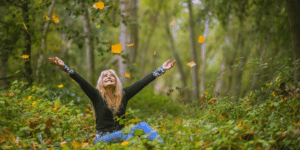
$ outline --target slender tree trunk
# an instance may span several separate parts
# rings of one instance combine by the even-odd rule
[[[128,56],[127,48],[126,43],[130,42],[130,37],[128,36],[130,32],[127,30],[129,30],[126,25],[129,24],[129,16],[130,4],[130,0],[120,0],[120,9],[121,13],[120,24],[120,35],[119,40],[120,38],[120,43],[122,46],[122,53],[127,56]],[[129,73],[127,64],[129,60],[127,58],[126,62],[123,57],[120,56],[122,55],[118,55],[119,57],[119,63],[118,61],[119,67],[119,73],[120,79],[123,85],[124,85],[129,82],[129,79],[125,77],[125,72]]]
[[[292,39],[293,49],[293,56],[294,62],[299,61],[300,57],[300,27],[299,29],[300,23],[300,1],[298,0],[286,0],[290,27]],[[295,62],[294,71],[294,78],[295,82],[300,82],[300,62],[296,63]]]
[[[196,63],[197,63],[197,56],[195,44],[194,33],[193,11],[192,6],[191,0],[187,0],[188,4],[189,14],[189,20],[188,22],[190,42],[191,60]],[[199,98],[199,92],[198,77],[197,72],[198,74],[198,69],[197,65],[193,67],[192,68],[192,80],[193,98],[194,100],[198,100]]]
[[[129,68],[135,61],[135,60],[137,53],[139,43],[138,42],[138,1],[140,0],[130,0],[130,13],[129,17],[130,21],[129,26],[130,30],[129,35],[130,38],[129,39],[128,45],[129,44],[133,43],[135,45],[133,46],[127,47],[127,51],[129,55]]]
[[[84,2],[83,3],[82,1],[81,6],[82,4],[83,14],[82,18],[84,31],[85,37],[86,48],[87,62],[87,78],[88,82],[93,84],[95,80],[94,79],[95,74],[94,63],[94,56],[93,39],[91,29],[90,21],[89,17],[89,13],[87,8]]]
[[[204,93],[203,93],[205,89],[204,85],[205,79],[205,71],[206,57],[205,59],[206,53],[206,41],[204,41],[201,46],[201,72],[200,76],[201,74],[200,87],[200,96],[203,97],[204,95]],[[207,36],[209,28],[209,18],[210,20],[208,13],[206,16],[205,27],[203,36],[204,36],[206,40],[207,38]]]
[[[24,31],[25,37],[24,42],[25,40],[25,47],[23,51],[23,55],[28,55],[29,57],[25,63],[25,77],[27,78],[28,84],[26,87],[26,88],[31,86],[33,82],[33,73],[31,65],[31,37],[29,33],[30,29],[29,16],[29,12],[28,14],[29,9],[28,6],[30,2],[26,2],[28,3],[23,3],[22,10],[23,20],[24,18],[24,23],[26,24],[28,32],[26,31]]]
[[[219,79],[216,84],[216,87],[214,91],[215,92],[215,96],[217,99],[220,95],[220,92],[222,88],[224,78],[225,64],[225,58],[223,54],[222,57],[222,63],[220,67],[220,74],[218,78]]]
[[[182,83],[185,88],[187,85],[186,76],[183,69],[183,64],[176,49],[173,38],[171,34],[171,32],[169,26],[169,18],[167,12],[165,12],[165,14],[166,20],[165,18],[166,24],[166,30],[170,45],[171,50],[176,61],[178,67],[177,67],[182,80]]]
[[[44,59],[44,55],[46,51],[46,44],[48,29],[49,25],[51,20],[47,20],[45,24],[45,25],[42,35],[42,41],[41,48],[39,52],[40,54],[38,60],[38,61],[36,72],[36,76],[39,83],[41,81],[41,77],[40,73],[42,65]],[[48,16],[48,18],[52,18],[51,17],[55,3],[56,3],[56,0],[52,0],[52,3],[49,9]]]
[[[264,61],[264,57],[268,48],[269,43],[270,39],[270,38],[269,34],[264,42],[264,44],[260,58],[260,61],[259,66],[255,74],[254,75],[251,88],[252,91],[255,90],[257,83],[258,80],[261,72],[261,65],[262,65]]]
[[[145,55],[141,55],[140,59],[141,61],[141,66],[145,66],[145,64],[147,57],[146,58],[149,46],[154,32],[156,28],[158,17],[161,10],[162,2],[160,3],[159,4],[158,8],[153,15],[152,19],[151,26],[149,33],[149,35],[148,35],[146,40],[144,44],[142,45],[140,50],[144,52],[142,53]],[[141,73],[144,77],[147,73],[145,72],[145,68],[147,67],[142,67],[141,69]]]

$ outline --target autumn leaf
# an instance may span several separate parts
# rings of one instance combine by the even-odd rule
[[[248,133],[250,134],[254,134],[254,131],[256,130],[252,130]]]
[[[127,141],[125,141],[120,144],[124,146],[130,143]]]
[[[100,27],[99,23],[97,26],[96,24],[96,28],[100,28]]]
[[[111,52],[114,53],[121,53],[122,51],[122,45],[120,44],[114,44],[116,45],[111,45]]]
[[[46,14],[46,19],[49,20],[50,20],[48,16]]]
[[[33,96],[28,96],[28,100],[31,100],[31,97]]]
[[[204,92],[206,91],[202,92],[207,95],[208,93],[209,92]]]
[[[130,74],[125,71],[125,77],[126,77],[130,78]]]
[[[156,55],[156,51],[154,51],[153,55]]]
[[[95,3],[94,3],[93,7],[96,9],[103,9],[104,7],[104,3],[100,1]]]
[[[134,43],[129,44],[127,45],[128,47],[133,46],[134,46]]]
[[[81,145],[81,144],[75,140],[74,139],[72,144],[74,148],[75,149],[76,149],[82,146]]]
[[[238,125],[238,127],[241,127],[242,126],[242,122],[240,121]]]
[[[59,21],[59,20],[56,15],[57,14],[53,13],[52,16],[51,16],[55,23],[58,23]]]
[[[203,43],[205,41],[205,37],[201,35],[200,35],[198,39],[199,44],[200,43]]]
[[[36,102],[35,100],[32,104],[33,108],[34,106],[36,103]]]
[[[274,105],[273,104],[273,101],[271,101],[271,105],[270,106]]]
[[[60,88],[64,87],[63,86],[62,84],[57,86]]]
[[[55,150],[52,148],[47,148],[47,150]]]
[[[29,58],[29,55],[22,55],[22,58],[26,59]]]
[[[27,31],[27,27],[25,23],[23,22],[24,27]]]
[[[272,94],[274,98],[276,96],[273,90]]]
[[[192,67],[196,65],[195,62],[191,62],[187,64],[188,66]]]
[[[89,145],[88,143],[82,143],[82,147],[85,147]]]

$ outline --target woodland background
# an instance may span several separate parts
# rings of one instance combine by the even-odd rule
[[[175,67],[151,83],[129,103],[127,125],[137,123],[140,118],[148,121],[163,137],[166,141],[165,147],[160,147],[150,142],[144,141],[140,144],[136,144],[136,148],[195,149],[207,148],[222,149],[267,149],[298,148],[299,130],[299,108],[300,68],[299,64],[300,54],[300,2],[296,0],[251,0],[245,1],[235,0],[103,0],[102,2],[91,0],[7,0],[0,3],[0,93],[1,119],[1,148],[54,148],[95,148],[92,141],[94,129],[93,110],[88,98],[72,80],[61,70],[50,62],[47,58],[56,56],[62,59],[69,67],[82,76],[95,87],[101,72],[106,69],[114,69],[118,74],[125,88],[156,70],[168,59],[177,61]],[[108,145],[102,144],[102,148],[125,148],[128,143]],[[112,47],[116,44],[122,44],[122,53],[112,53]],[[78,124],[77,128],[70,124]],[[69,113],[68,118],[63,117]]]

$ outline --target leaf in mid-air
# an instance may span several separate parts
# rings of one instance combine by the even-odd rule
[[[133,43],[127,45],[129,48],[129,46],[133,46],[135,44]]]
[[[200,43],[203,43],[205,41],[205,37],[201,35],[200,35],[198,39],[199,44]]]
[[[46,14],[46,19],[49,20],[50,20],[48,16]]]
[[[27,30],[27,27],[25,23],[23,21],[23,24],[26,30]]]
[[[172,27],[175,23],[175,18],[171,23]]]
[[[156,51],[155,50],[153,54],[156,55]]]
[[[22,55],[22,58],[26,59],[29,58],[29,55]]]
[[[130,74],[125,71],[125,77],[126,77],[130,78]]]
[[[58,23],[59,21],[59,20],[56,15],[57,14],[53,13],[52,16],[51,16],[55,23]]]
[[[191,67],[195,66],[196,65],[195,62],[191,62],[186,65],[189,65]]]
[[[104,7],[104,3],[100,1],[95,3],[94,3],[93,7],[97,9],[103,9]]]
[[[114,53],[121,53],[122,51],[122,45],[120,44],[114,44],[116,45],[111,45],[111,52]]]

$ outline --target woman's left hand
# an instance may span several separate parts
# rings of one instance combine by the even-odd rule
[[[164,70],[168,70],[172,68],[173,68],[173,67],[176,62],[176,60],[175,60],[171,62],[170,63],[170,58],[169,60],[165,62],[162,66]]]

